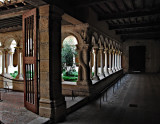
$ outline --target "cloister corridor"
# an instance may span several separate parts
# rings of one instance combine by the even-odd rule
[[[63,123],[66,124],[75,124],[73,123],[80,124],[129,124],[159,124],[160,120],[160,106],[159,108],[160,101],[159,96],[160,98],[160,89],[159,91],[160,86],[159,81],[160,83],[160,74],[128,74],[120,80],[123,81],[122,82],[120,86],[120,81],[118,83],[118,87],[116,83],[115,86],[115,91],[113,94],[113,87],[112,87],[106,92],[104,94],[104,102],[103,99],[103,95],[95,100],[89,103],[88,104],[77,111],[70,115],[66,118],[66,122]],[[100,98],[102,102],[100,108]],[[106,98],[106,94],[107,92],[107,101]]]
[[[160,0],[0,0],[0,124],[51,124],[56,123],[105,124],[160,124],[160,97],[160,18]]]

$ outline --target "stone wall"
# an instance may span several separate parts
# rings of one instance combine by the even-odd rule
[[[146,47],[145,60],[145,71],[149,73],[151,73],[160,72],[160,41],[154,40],[129,40],[123,43],[123,53],[122,66],[124,70],[124,72],[128,72],[129,66],[129,47],[132,46],[144,46]]]

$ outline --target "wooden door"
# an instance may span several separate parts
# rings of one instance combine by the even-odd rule
[[[36,9],[34,9],[24,14],[23,15],[23,58],[24,76],[24,82],[25,80],[24,89],[24,104],[27,109],[35,113],[38,113],[38,90],[37,73],[37,52],[36,48],[37,44],[36,39],[37,41],[37,18]]]
[[[132,72],[145,72],[145,46],[133,46],[129,47],[129,71]]]

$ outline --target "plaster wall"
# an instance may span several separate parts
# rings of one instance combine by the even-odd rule
[[[129,47],[132,46],[144,46],[146,47],[145,58],[145,71],[148,73],[153,73],[160,72],[160,41],[156,40],[127,40],[127,41],[123,43],[123,51],[122,62],[122,66],[124,70],[124,72],[128,72],[129,66]],[[138,54],[137,55],[138,57]]]

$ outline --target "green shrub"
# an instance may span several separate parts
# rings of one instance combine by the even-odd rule
[[[78,77],[73,77],[67,76],[63,76],[63,79],[66,81],[72,81],[76,82],[78,79]]]
[[[14,73],[10,73],[11,77],[13,77],[14,80],[18,74],[18,71],[14,71]]]

